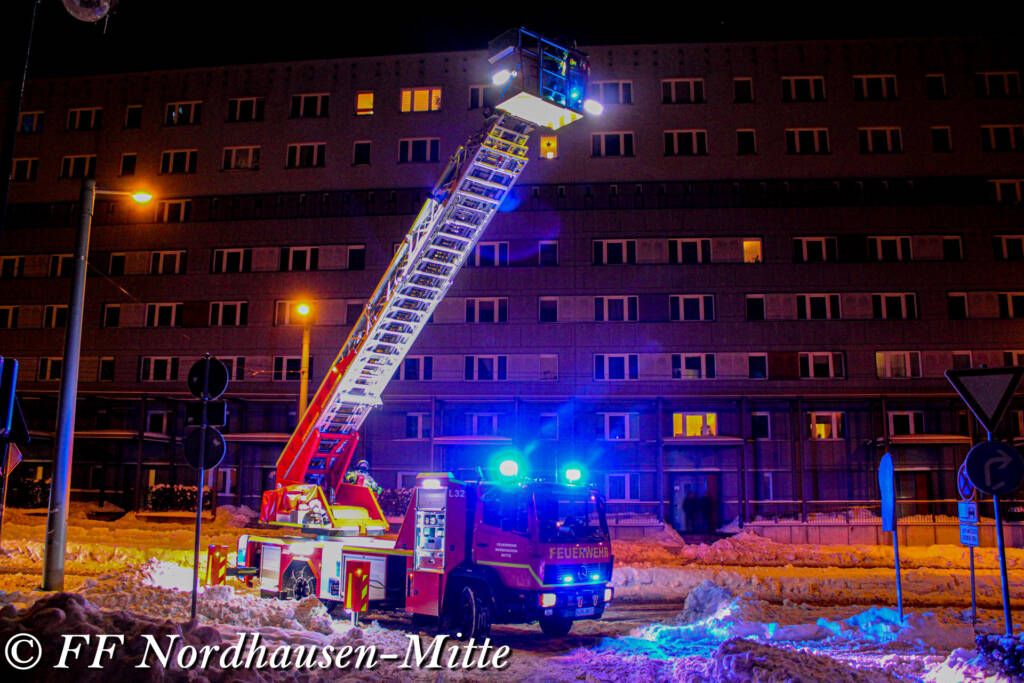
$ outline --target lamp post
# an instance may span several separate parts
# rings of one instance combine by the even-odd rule
[[[311,309],[309,303],[301,302],[296,307],[296,312],[301,316],[303,323],[302,345],[300,365],[300,385],[297,421],[301,421],[307,408],[308,396],[310,333],[311,322],[310,317]]]
[[[74,432],[85,288],[90,235],[96,195],[130,196],[137,202],[147,202],[153,197],[147,193],[97,189],[93,178],[83,178],[80,194],[80,217],[74,261],[72,286],[70,295],[60,385],[54,452],[54,461],[45,542],[42,590],[63,590],[65,552],[67,528],[67,513]]]

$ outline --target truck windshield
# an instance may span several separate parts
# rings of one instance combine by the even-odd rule
[[[572,490],[553,488],[545,491],[536,491],[535,499],[538,519],[540,541],[548,543],[587,542],[598,542],[607,540],[608,534],[603,498],[587,490]]]

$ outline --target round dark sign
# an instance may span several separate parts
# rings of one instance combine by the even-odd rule
[[[965,460],[958,469],[957,480],[957,484],[958,492],[962,500],[969,501],[974,500],[976,494],[976,490],[967,473]]]
[[[203,428],[195,428],[186,435],[184,442],[184,448],[185,460],[194,468],[212,469],[221,462],[226,453],[226,444],[222,434],[214,427],[206,427],[205,447],[203,447]]]
[[[1016,490],[1024,479],[1024,459],[1016,449],[1004,442],[986,441],[974,446],[969,452],[965,461],[965,469],[970,480],[978,490],[993,495],[1007,494]]]
[[[193,364],[189,371],[187,378],[187,385],[191,393],[197,398],[205,400],[212,400],[221,396],[225,391],[229,382],[229,375],[226,365],[214,357],[206,357]]]

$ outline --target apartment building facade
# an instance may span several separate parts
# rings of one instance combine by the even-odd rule
[[[972,440],[973,424],[942,376],[945,369],[1024,363],[1024,188],[1024,125],[1020,56],[1007,44],[970,38],[872,41],[592,46],[592,95],[604,101],[605,113],[562,130],[535,132],[527,169],[362,432],[361,452],[383,486],[406,486],[420,470],[486,467],[499,453],[518,452],[533,473],[548,474],[569,463],[582,464],[618,513],[658,515],[684,529],[686,497],[706,499],[699,525],[711,529],[737,517],[795,516],[875,505],[877,458],[893,451],[906,512],[948,512],[959,464]],[[137,493],[155,484],[193,482],[182,457],[187,367],[208,351],[230,367],[228,457],[210,478],[221,502],[256,505],[295,419],[302,326],[293,309],[299,300],[313,303],[310,392],[315,389],[452,151],[482,124],[494,95],[483,53],[460,52],[252,65],[30,81],[20,118],[8,227],[0,240],[0,354],[22,361],[21,395],[34,436],[23,472],[44,479],[49,471],[80,178],[91,175],[102,188],[150,187],[157,198],[148,208],[101,196],[93,220],[73,476],[74,494],[134,503]],[[1007,437],[1024,436],[1024,413],[1015,403],[1005,426]]]

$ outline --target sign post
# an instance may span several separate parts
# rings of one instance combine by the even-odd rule
[[[966,473],[966,462],[959,467],[957,478],[957,488],[962,500],[958,504],[958,514],[960,525],[960,542],[969,548],[972,616],[972,627],[976,626],[977,618],[975,557],[974,548],[979,544],[977,503],[975,502],[976,490]]]
[[[214,427],[208,425],[208,402],[222,396],[228,385],[228,374],[226,366],[207,352],[204,358],[196,362],[190,369],[187,380],[188,388],[193,395],[201,400],[200,425],[186,436],[184,444],[186,461],[197,470],[197,492],[191,604],[191,620],[195,622],[197,613],[197,597],[199,581],[199,553],[201,530],[201,516],[206,470],[216,467],[225,455],[226,447],[222,434]]]
[[[901,567],[898,543],[897,521],[898,516],[895,505],[895,486],[894,465],[891,453],[885,453],[879,463],[879,484],[881,500],[882,522],[882,530],[886,532],[892,532],[893,538],[896,578],[896,588],[899,619],[903,622],[903,611],[901,577]]]

